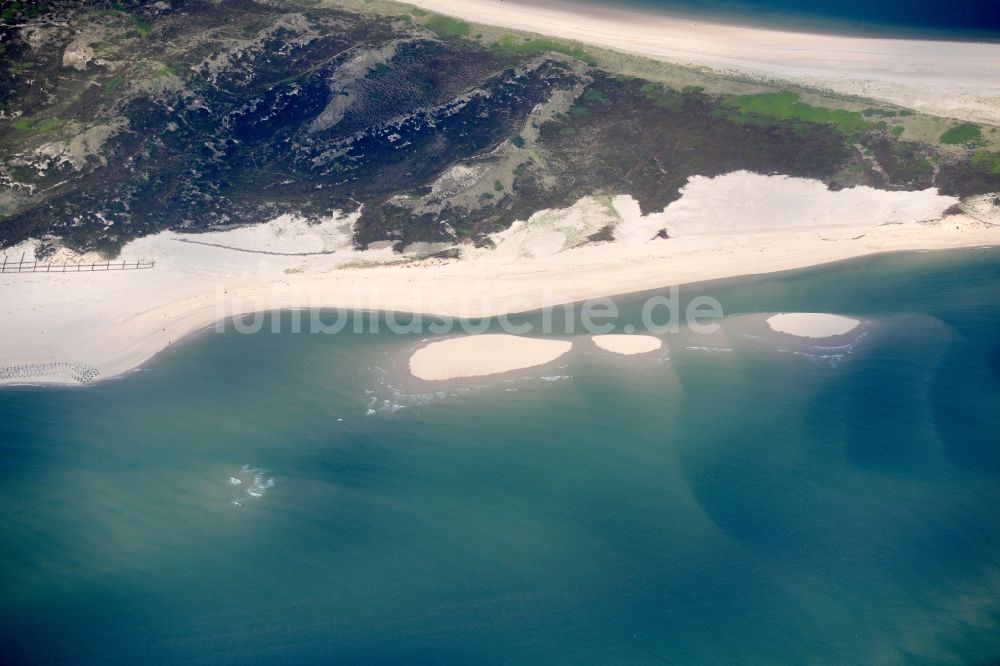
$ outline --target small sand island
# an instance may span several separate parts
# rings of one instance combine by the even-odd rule
[[[844,335],[850,332],[859,326],[861,322],[852,318],[826,313],[783,313],[769,317],[767,322],[771,329],[777,332],[808,338],[825,338]]]
[[[501,334],[483,334],[448,339],[432,343],[418,350],[411,356],[409,364],[412,375],[425,381],[440,381],[452,379],[487,376],[544,365],[557,359],[572,349],[572,341],[548,340]]]
[[[592,336],[592,341],[600,348],[606,351],[622,355],[638,355],[656,351],[662,348],[662,341],[658,338],[646,335],[632,335],[611,334]]]

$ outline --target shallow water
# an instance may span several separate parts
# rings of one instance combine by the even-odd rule
[[[623,358],[601,352],[579,337],[576,351],[554,365],[500,379],[452,384],[438,391],[401,381],[400,367],[422,336],[205,333],[162,354],[139,373],[83,389],[18,388],[0,391],[0,651],[7,663],[239,662],[245,663],[545,663],[674,662],[683,663],[988,663],[1000,657],[1000,249],[890,255],[769,277],[730,280],[683,290],[684,296],[715,295],[730,316],[717,336],[665,335],[668,349],[650,356]],[[864,334],[836,349],[749,336],[739,313],[830,311],[865,320]],[[620,324],[637,323],[645,294],[620,298]]]
[[[923,0],[888,0],[880,2],[865,0],[842,0],[835,2],[816,0],[570,0],[582,4],[660,12],[722,23],[860,36],[940,39],[970,41],[1000,41],[1000,17],[992,0],[958,0],[945,4]]]

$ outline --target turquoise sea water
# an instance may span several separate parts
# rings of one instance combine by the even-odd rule
[[[946,3],[929,0],[884,0],[878,3],[867,0],[841,0],[837,2],[822,0],[569,0],[583,4],[655,11],[733,24],[797,29],[818,32],[857,35],[983,41],[1000,41],[1000,13],[994,0],[956,0]]]
[[[599,353],[582,338],[565,361],[511,379],[456,384],[437,394],[394,390],[398,368],[421,336],[205,333],[160,355],[141,372],[84,389],[17,388],[0,391],[0,654],[4,663],[596,663],[995,663],[1000,657],[1000,250],[888,255],[783,275],[732,280],[684,290],[685,295],[714,294],[729,313],[727,344],[696,345],[687,336],[665,336],[670,351],[630,360]],[[867,332],[847,350],[793,349],[740,335],[739,312],[832,311],[865,319]],[[640,294],[618,299],[622,324],[639,321]]]

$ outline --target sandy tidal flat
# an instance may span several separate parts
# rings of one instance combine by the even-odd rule
[[[485,0],[409,0],[409,4],[469,21],[568,39],[680,64],[707,66],[715,70],[788,80],[841,93],[881,100],[932,114],[1000,124],[1000,44],[871,38],[814,34],[710,23],[652,13],[549,0],[541,2]]]
[[[416,351],[410,358],[409,365],[411,373],[417,378],[428,381],[440,381],[452,379],[489,376],[544,365],[553,361],[570,351],[573,342],[560,340],[548,340],[501,334],[483,334],[448,339],[432,343]]]
[[[593,336],[592,341],[600,348],[606,351],[622,355],[638,355],[656,351],[662,348],[662,341],[657,337],[642,335],[620,335],[611,334]]]
[[[777,332],[808,338],[826,338],[844,335],[854,330],[862,323],[858,320],[838,315],[823,313],[781,313],[768,318],[767,322],[771,329]]]

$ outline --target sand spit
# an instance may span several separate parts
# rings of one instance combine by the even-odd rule
[[[409,4],[470,21],[563,38],[684,65],[706,66],[722,73],[733,72],[769,79],[782,79],[839,93],[876,99],[936,115],[1000,124],[1000,44],[858,37],[804,33],[698,21],[649,12],[593,6],[583,2],[490,0],[408,0]]]
[[[824,313],[781,313],[768,318],[767,322],[771,329],[777,332],[808,338],[826,338],[844,335],[854,330],[862,323],[858,320],[838,315]]]
[[[649,353],[661,349],[663,344],[659,338],[643,335],[622,335],[611,334],[592,336],[592,341],[600,348],[606,351],[622,355],[636,355]]]
[[[483,334],[448,339],[432,343],[416,351],[410,358],[409,365],[411,373],[417,378],[428,381],[437,381],[494,375],[544,365],[557,359],[569,351],[573,345],[571,341],[541,339],[502,334]]]

